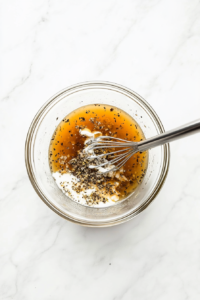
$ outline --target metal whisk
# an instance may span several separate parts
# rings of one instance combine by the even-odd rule
[[[93,150],[102,149],[102,150],[111,148],[112,152],[106,151],[102,154],[96,155],[92,155],[88,158],[93,159],[99,159],[99,164],[94,165],[90,164],[90,168],[98,168],[103,167],[107,165],[112,165],[113,167],[108,170],[103,171],[102,173],[107,173],[111,171],[115,171],[121,168],[130,158],[134,154],[138,152],[142,152],[150,149],[167,143],[187,136],[196,133],[200,130],[200,119],[192,122],[172,130],[153,137],[140,142],[134,142],[125,140],[118,138],[107,136],[101,136],[93,139],[90,144],[86,149],[87,152]],[[101,158],[109,156],[109,160],[105,159],[103,163]],[[119,150],[115,150],[117,148],[123,148]],[[113,147],[115,151],[112,151]]]

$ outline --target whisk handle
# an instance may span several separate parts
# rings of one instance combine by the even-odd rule
[[[200,119],[199,119],[184,125],[175,129],[171,130],[161,134],[148,139],[138,143],[138,151],[143,151],[162,145],[176,140],[191,135],[200,131]]]

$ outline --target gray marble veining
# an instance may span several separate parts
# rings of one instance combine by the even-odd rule
[[[27,176],[24,161],[24,145],[26,134],[32,118],[45,101],[55,93],[65,87],[78,82],[90,80],[106,80],[124,85],[134,90],[144,97],[153,107],[160,117],[167,130],[198,118],[200,110],[200,17],[200,1],[175,1],[157,0],[147,1],[115,0],[101,1],[43,0],[17,1],[11,0],[2,2],[1,27],[1,82],[0,109],[1,158],[0,233],[0,300],[27,300],[79,299],[130,300],[200,299],[200,188],[200,134],[188,138],[196,146],[192,152],[183,139],[171,145],[171,165],[166,183],[154,202],[138,217],[127,223],[116,227],[98,229],[86,228],[67,222],[55,214],[38,198],[31,185]]]

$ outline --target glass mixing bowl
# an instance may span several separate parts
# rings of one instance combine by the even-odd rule
[[[25,159],[27,171],[31,182],[35,190],[41,199],[55,212],[59,215],[68,220],[82,225],[94,227],[101,227],[110,226],[122,223],[133,218],[145,209],[153,200],[161,188],[165,180],[169,166],[170,153],[168,144],[149,150],[149,156],[147,172],[142,182],[134,192],[134,193],[124,200],[113,205],[103,208],[97,208],[85,206],[74,201],[69,198],[59,189],[52,176],[50,170],[48,157],[48,153],[50,141],[55,129],[64,117],[79,107],[94,103],[113,105],[123,110],[135,119],[138,123],[143,131],[146,138],[162,133],[164,129],[160,119],[148,103],[140,96],[131,90],[127,88],[117,84],[106,82],[87,82],[74,85],[61,91],[51,98],[38,112],[32,122],[28,132],[25,147]]]

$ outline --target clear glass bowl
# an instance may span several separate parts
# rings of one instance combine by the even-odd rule
[[[25,159],[27,171],[31,182],[35,190],[41,199],[55,212],[59,215],[68,220],[85,226],[100,227],[110,226],[122,223],[133,218],[145,209],[153,200],[161,188],[165,180],[168,171],[170,154],[169,145],[160,146],[149,151],[149,159],[147,171],[143,181],[131,196],[115,205],[103,208],[96,208],[84,206],[72,200],[62,193],[56,184],[50,172],[48,157],[48,152],[50,140],[55,129],[64,117],[79,107],[94,103],[113,105],[123,110],[133,117],[141,127],[144,133],[146,138],[162,133],[164,129],[160,119],[148,103],[140,96],[128,88],[113,83],[105,82],[85,82],[67,88],[61,91],[51,98],[38,112],[32,122],[27,135],[25,150]]]

